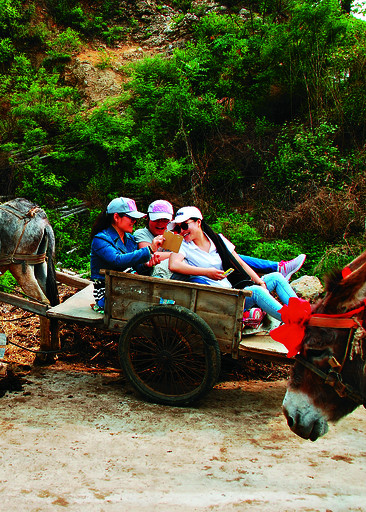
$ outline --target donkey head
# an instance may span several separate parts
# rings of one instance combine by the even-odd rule
[[[345,269],[329,278],[326,286],[327,292],[323,300],[314,307],[305,331],[298,358],[293,366],[286,394],[283,403],[283,410],[291,430],[301,437],[314,441],[328,431],[328,421],[336,421],[351,412],[365,400],[366,377],[365,372],[366,346],[364,329],[366,288],[366,251]]]

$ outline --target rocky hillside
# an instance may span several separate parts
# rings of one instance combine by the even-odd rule
[[[65,84],[76,86],[83,95],[87,103],[92,106],[108,98],[120,95],[121,91],[121,85],[127,78],[124,69],[131,62],[158,54],[167,57],[172,54],[174,48],[184,47],[187,42],[192,39],[192,25],[201,18],[212,12],[224,13],[228,11],[228,7],[213,1],[197,0],[192,3],[191,10],[198,14],[185,13],[168,5],[161,6],[161,2],[154,0],[141,0],[134,2],[119,2],[126,18],[125,25],[130,26],[132,18],[135,22],[133,30],[120,42],[116,41],[112,46],[108,46],[105,42],[92,40],[82,48],[81,52],[73,55],[70,63],[65,68]],[[239,13],[246,18],[250,13],[243,8]],[[113,21],[119,26],[123,25],[123,19]]]

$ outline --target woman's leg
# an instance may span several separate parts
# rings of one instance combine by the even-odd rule
[[[262,278],[266,285],[269,292],[275,291],[278,296],[280,301],[287,305],[290,297],[295,297],[297,296],[287,280],[282,274],[278,272],[274,272],[266,275]]]
[[[277,272],[279,268],[278,262],[257,258],[246,255],[239,255],[241,259],[257,272],[261,274],[266,274],[272,272]]]
[[[273,272],[278,272],[282,274],[287,280],[290,280],[291,276],[301,268],[306,258],[306,254],[301,254],[298,256],[288,261],[282,261],[278,262],[256,258],[245,255],[240,255],[240,258],[258,273],[262,275]]]
[[[262,278],[266,282],[267,289],[264,288],[257,285],[250,286],[245,289],[252,290],[252,297],[246,299],[245,304],[245,309],[249,309],[255,305],[259,306],[264,311],[275,318],[281,321],[281,316],[279,312],[283,305],[273,297],[270,292],[275,291],[282,302],[287,305],[290,297],[296,297],[296,294],[282,274],[275,272],[277,273],[268,274]]]
[[[252,296],[245,299],[245,310],[250,309],[256,305],[264,311],[275,318],[281,321],[281,316],[279,312],[283,305],[278,301],[270,294],[268,290],[260,286],[256,285],[254,285],[244,288],[252,291]]]

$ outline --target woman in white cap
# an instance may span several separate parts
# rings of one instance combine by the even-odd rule
[[[106,210],[99,215],[94,224],[91,233],[92,242],[91,247],[91,278],[94,283],[94,297],[96,301],[96,309],[104,310],[105,277],[100,273],[100,269],[125,270],[132,267],[136,272],[144,274],[149,272],[150,268],[160,262],[160,257],[155,253],[162,244],[164,240],[162,236],[154,237],[150,246],[139,249],[136,241],[132,233],[135,222],[146,215],[138,211],[134,200],[126,197],[118,197],[109,203]]]
[[[287,305],[290,297],[296,297],[295,293],[283,275],[279,272],[275,272],[259,277],[255,271],[241,259],[235,251],[235,246],[222,235],[216,234],[203,220],[202,214],[198,208],[189,205],[177,211],[175,219],[170,223],[169,228],[183,236],[183,241],[178,254],[171,253],[169,261],[169,268],[174,273],[173,278],[187,280],[194,282],[229,288],[231,287],[244,288],[252,291],[252,296],[247,298],[245,304],[245,309],[250,309],[256,305],[276,319],[281,320],[279,311],[282,307],[281,303],[272,296],[270,292],[276,291],[280,301]],[[230,268],[235,270],[227,277],[224,272]]]
[[[172,204],[168,201],[160,199],[153,202],[148,206],[147,219],[147,227],[134,231],[135,238],[138,243],[138,247],[141,248],[151,245],[153,238],[158,235],[163,235],[169,223],[172,219],[174,213]],[[301,254],[295,258],[288,261],[277,261],[267,260],[246,255],[239,255],[241,259],[257,272],[262,275],[273,272],[279,272],[289,281],[292,275],[301,268],[306,258],[306,254]],[[159,254],[161,258],[161,263],[152,268],[151,276],[169,279],[171,275],[168,266],[168,260],[171,252],[162,250]]]

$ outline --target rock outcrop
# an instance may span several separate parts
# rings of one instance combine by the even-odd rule
[[[314,276],[310,276],[306,275],[299,278],[291,282],[291,286],[297,294],[300,297],[312,303],[316,302],[324,291],[324,287],[323,286],[318,278]]]

